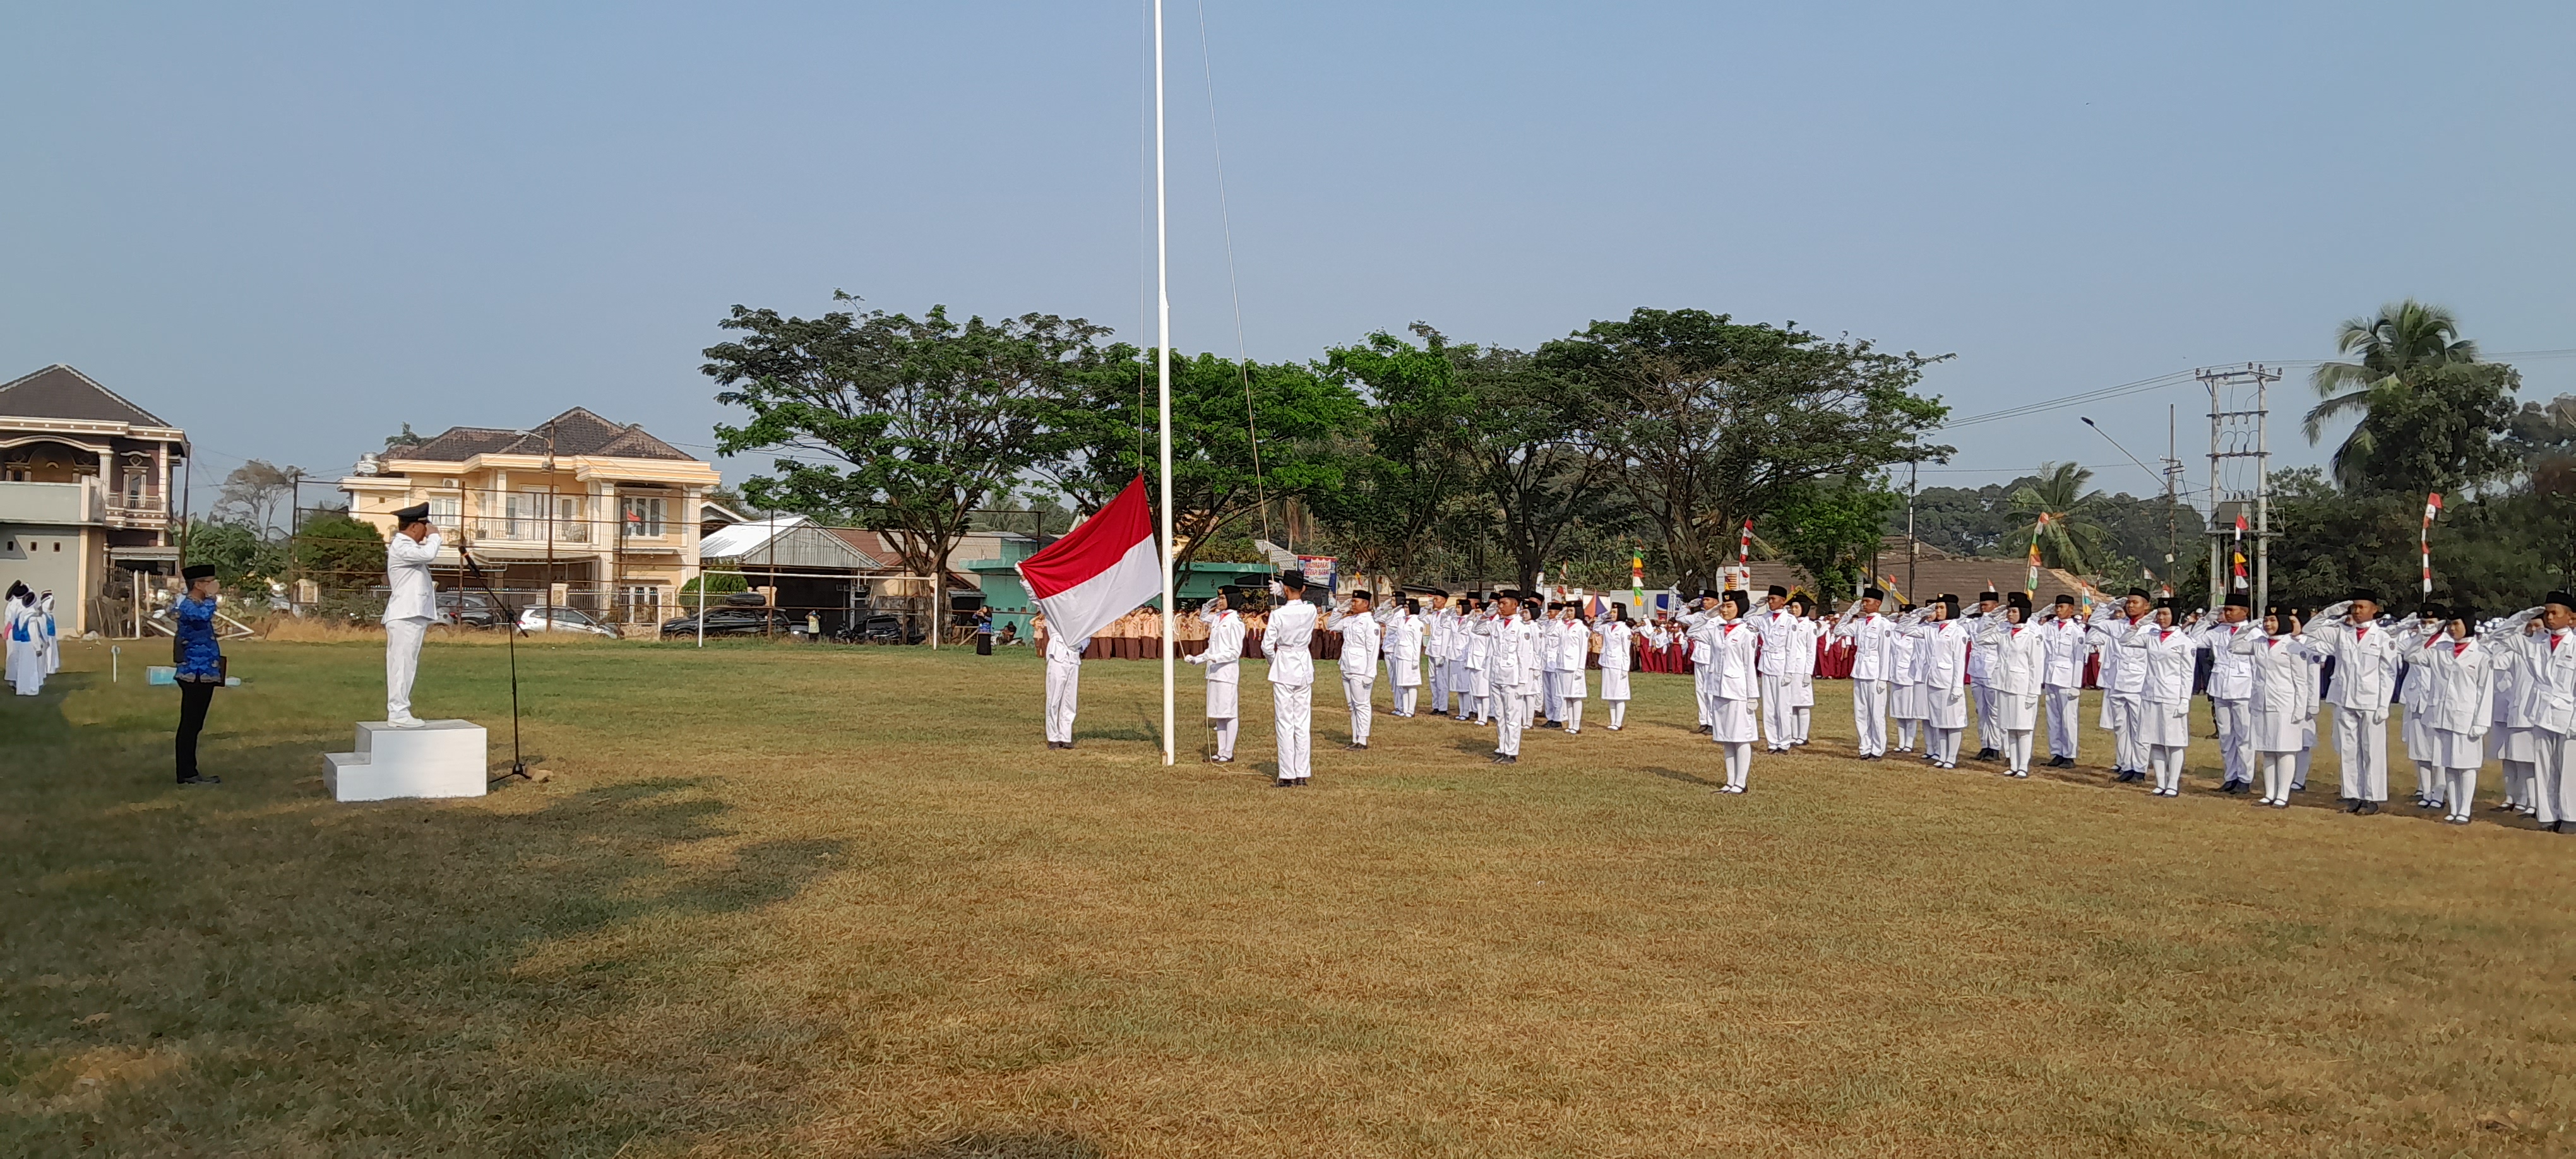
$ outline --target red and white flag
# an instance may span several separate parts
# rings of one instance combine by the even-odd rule
[[[2432,591],[2432,576],[2429,559],[2429,528],[2437,517],[2442,505],[2440,493],[2429,493],[2424,512],[2422,529],[2419,536],[2419,547],[2421,554],[2422,576],[2422,591],[2428,598]]]
[[[1161,553],[1155,539],[1144,477],[1140,474],[1116,498],[1063,537],[1016,566],[1047,621],[1049,632],[1070,640],[1084,640],[1127,612],[1160,597],[1163,580]]]

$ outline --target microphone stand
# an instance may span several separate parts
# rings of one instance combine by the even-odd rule
[[[513,762],[510,771],[490,780],[486,788],[499,785],[514,777],[533,781],[521,752],[519,683],[515,657],[515,640],[522,630],[517,621],[517,615],[491,586],[488,576],[470,554],[470,548],[460,535],[458,550],[468,575],[479,585],[495,607],[507,620],[508,634],[506,638],[511,696]],[[460,600],[460,622],[463,608]]]

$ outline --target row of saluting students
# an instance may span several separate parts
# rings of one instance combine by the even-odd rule
[[[1835,616],[1786,591],[1703,593],[1695,610],[1641,627],[1616,604],[1601,616],[1504,592],[1486,600],[1432,591],[1398,602],[1357,592],[1327,616],[1302,598],[1304,577],[1288,571],[1270,586],[1281,602],[1251,647],[1269,659],[1282,788],[1309,779],[1314,633],[1338,633],[1353,750],[1368,747],[1380,669],[1393,689],[1391,716],[1412,719],[1426,684],[1433,714],[1497,730],[1493,762],[1516,764],[1524,729],[1582,732],[1594,663],[1611,731],[1623,729],[1636,660],[1678,648],[1693,678],[1699,730],[1721,747],[1727,793],[1747,792],[1754,744],[1779,753],[1808,744],[1819,659],[1847,647],[1859,758],[1878,761],[1891,753],[1887,721],[1896,720],[1895,753],[1920,752],[1934,768],[1956,769],[1972,722],[1981,746],[1973,759],[2001,762],[2003,776],[2027,778],[2044,729],[2052,768],[2076,764],[2081,693],[2097,666],[2102,695],[2097,725],[2111,734],[2115,781],[2152,781],[2153,796],[2178,797],[2200,656],[2225,768],[2222,789],[2279,809],[2303,786],[2328,704],[2346,812],[2374,814],[2390,794],[2386,725],[2392,703],[2406,708],[2400,736],[2416,772],[2415,804],[2468,824],[2480,769],[2491,758],[2504,766],[2502,810],[2532,816],[2550,832],[2576,832],[2568,739],[2576,733],[2576,596],[2554,591],[2539,606],[2486,620],[2469,607],[2426,605],[2405,618],[2385,614],[2374,593],[2362,589],[2310,616],[2278,607],[2256,622],[2244,596],[2195,614],[2136,589],[2088,610],[2066,595],[2042,611],[2021,594],[1982,593],[1973,609],[1951,594],[1891,611],[1876,587]],[[1217,599],[1199,611],[1209,644],[1190,661],[1205,666],[1214,763],[1231,763],[1239,725],[1238,672],[1247,642],[1242,617]],[[1049,642],[1049,744],[1069,748],[1081,642]]]

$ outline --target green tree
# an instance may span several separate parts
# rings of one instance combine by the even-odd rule
[[[2330,458],[2333,479],[2347,491],[2367,490],[2388,477],[2374,462],[2385,439],[2408,433],[2388,423],[2371,423],[2368,416],[2405,410],[2425,371],[2477,362],[2477,344],[2459,337],[2459,321],[2449,309],[2409,299],[2382,307],[2377,317],[2356,317],[2341,323],[2336,340],[2337,352],[2352,358],[2321,363],[2311,375],[2311,385],[2322,400],[2305,415],[2303,432],[2312,444],[2320,442],[2324,423],[2350,415],[2361,418]]]
[[[911,574],[938,577],[975,515],[1062,449],[1066,433],[1055,427],[1069,383],[1104,357],[1095,341],[1108,330],[1085,321],[1035,313],[991,323],[978,316],[960,324],[938,306],[919,319],[878,310],[802,319],[736,305],[719,326],[743,337],[706,348],[703,372],[723,387],[716,400],[748,411],[747,422],[715,427],[719,453],[791,452],[772,461],[775,474],[746,479],[742,491],[753,503],[866,525],[890,539]],[[936,620],[948,619],[947,584],[934,582]]]
[[[1461,447],[1475,491],[1488,506],[1488,523],[1513,561],[1518,588],[1535,588],[1538,574],[1559,557],[1569,533],[1586,526],[1625,528],[1628,512],[1603,483],[1613,463],[1609,449],[1594,437],[1602,418],[1598,394],[1580,377],[1554,373],[1527,353],[1503,348],[1450,347],[1459,368],[1459,380],[1472,404],[1461,417]]]
[[[285,557],[280,545],[266,540],[250,527],[242,524],[199,519],[191,521],[185,540],[186,563],[213,565],[219,585],[234,590],[251,583],[264,583],[284,569]]]
[[[2103,545],[2108,533],[2102,522],[2111,504],[2101,491],[2087,489],[2093,473],[2077,463],[2042,463],[2036,481],[2013,489],[2009,507],[2022,537],[2037,533],[2043,564],[2079,574],[2093,574],[2100,565]]]
[[[295,466],[278,467],[263,460],[251,460],[229,472],[220,485],[219,496],[209,512],[218,521],[242,525],[264,540],[283,533],[291,518],[293,495],[306,472]]]
[[[1785,491],[1765,518],[1762,542],[1808,575],[1817,596],[1832,599],[1846,598],[1867,575],[1871,559],[1882,540],[1882,530],[1890,513],[1902,509],[1903,496],[1864,476],[1840,476],[1811,480]]]
[[[1891,463],[1945,457],[1951,449],[1920,441],[1948,412],[1942,402],[1913,393],[1924,368],[1947,357],[1883,353],[1866,341],[1827,340],[1788,325],[1742,324],[1706,311],[1639,309],[1623,321],[1603,321],[1541,348],[1541,364],[1590,388],[1604,418],[1596,436],[1609,453],[1617,483],[1643,519],[1658,528],[1679,584],[1713,586],[1719,569],[1731,558],[1741,520],[1763,514],[1803,483],[1831,476],[1863,475]]]
[[[291,558],[296,578],[311,579],[323,587],[343,590],[371,588],[385,582],[385,540],[374,524],[353,518],[344,510],[322,512],[304,521],[294,537]]]
[[[1337,549],[1348,555],[1356,571],[1392,574],[1400,584],[1415,579],[1425,553],[1439,548],[1445,523],[1455,515],[1471,468],[1463,449],[1463,430],[1474,399],[1460,377],[1458,356],[1441,333],[1420,321],[1410,327],[1421,346],[1382,331],[1371,334],[1358,345],[1329,349],[1323,371],[1357,384],[1369,406],[1359,432],[1347,445],[1342,487],[1309,498],[1309,505]]]
[[[1183,543],[1175,563],[1186,566],[1209,544],[1241,531],[1240,525],[1265,504],[1329,493],[1342,482],[1344,458],[1333,437],[1358,426],[1366,407],[1347,385],[1308,366],[1234,361],[1204,353],[1175,357],[1171,367],[1174,533]],[[1063,434],[1053,454],[1033,465],[1033,473],[1057,487],[1085,513],[1102,507],[1139,474],[1156,475],[1159,410],[1153,389],[1155,354],[1119,344],[1108,348],[1100,362],[1073,373],[1048,422]]]

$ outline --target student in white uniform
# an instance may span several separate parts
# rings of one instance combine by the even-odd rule
[[[2486,757],[2484,737],[2493,724],[2494,647],[2477,636],[2475,611],[2463,605],[2442,609],[2442,619],[2418,622],[2410,631],[2421,635],[2427,643],[2403,650],[2409,683],[2425,682],[2424,725],[2431,739],[2430,756],[2442,782],[2422,799],[2446,805],[2446,824],[2470,824],[2477,775]]]
[[[1519,638],[1519,645],[1523,650],[1521,685],[1522,726],[1525,731],[1537,727],[1539,720],[1539,710],[1544,698],[1545,674],[1541,666],[1544,651],[1541,645],[1538,619],[1544,603],[1534,598],[1521,606],[1517,617],[1532,630]]]
[[[2285,809],[2296,783],[2298,758],[2314,743],[2314,721],[2318,706],[2314,682],[2316,667],[2325,657],[2298,635],[2297,620],[2285,609],[2267,617],[2262,633],[2234,633],[2227,639],[2230,652],[2246,660],[2251,676],[2246,742],[2261,770],[2263,793],[2257,805]]]
[[[2232,647],[2239,638],[2256,638],[2262,634],[2258,626],[2250,623],[2251,599],[2242,593],[2230,593],[2220,607],[2205,614],[2189,631],[2194,640],[2212,654],[2212,666],[2206,688],[2218,734],[2224,767],[2222,791],[2238,795],[2250,789],[2254,778],[2255,751],[2251,745],[2253,675],[2251,654]]]
[[[1992,717],[2000,738],[2006,777],[2027,778],[2031,764],[2045,674],[2049,661],[2047,639],[2041,626],[2026,621],[2032,606],[2027,594],[2015,591],[2007,598],[2000,613],[1980,618],[1974,648],[1989,656],[1986,679],[1993,696]]]
[[[1559,653],[1559,692],[1567,735],[1579,734],[1589,693],[1589,679],[1587,668],[1593,636],[1591,626],[1583,620],[1578,605],[1570,603],[1563,606],[1559,633],[1556,643]]]
[[[1209,627],[1205,650],[1187,658],[1188,662],[1205,666],[1205,714],[1216,736],[1216,750],[1207,760],[1217,764],[1232,763],[1239,730],[1239,670],[1246,628],[1241,616],[1229,607],[1222,592],[1203,606],[1198,616]]]
[[[1493,636],[1485,627],[1495,616],[1490,604],[1484,601],[1471,599],[1466,601],[1469,615],[1462,629],[1466,636],[1463,664],[1467,676],[1460,718],[1482,726],[1491,724],[1494,709],[1495,691],[1492,669]]]
[[[1493,763],[1516,764],[1527,714],[1524,704],[1526,670],[1535,666],[1535,626],[1521,616],[1516,593],[1506,592],[1495,600],[1494,614],[1475,625],[1487,645],[1487,677],[1493,692],[1492,713],[1498,730]]]
[[[1451,711],[1452,680],[1447,647],[1451,630],[1449,599],[1444,591],[1427,589],[1422,603],[1423,649],[1428,662],[1428,678],[1430,705],[1434,715],[1449,715]]]
[[[1926,759],[1937,769],[1956,769],[1970,717],[1972,701],[1966,681],[1969,636],[1966,624],[1955,618],[1961,603],[1955,595],[1945,595],[1920,609],[1923,617],[1910,632],[1917,641],[1916,669],[1922,678],[1919,688],[1924,714]]]
[[[2073,766],[2079,753],[2080,709],[2085,663],[2090,650],[2086,625],[2079,615],[2074,596],[2061,593],[2052,604],[2052,614],[2035,628],[2041,638],[2046,661],[2042,676],[2042,696],[2047,717],[2050,758],[2046,765],[2055,768]]]
[[[2412,620],[2396,625],[2407,638],[2407,645],[2398,652],[2399,669],[2397,703],[2404,710],[2400,722],[2400,735],[2415,773],[2416,785],[2412,802],[2419,810],[2439,806],[2446,779],[2440,763],[2440,740],[2429,722],[2436,681],[2421,677],[2414,652],[2438,646],[2442,635],[2439,626],[2448,617],[2441,606],[2427,601]]]
[[[2280,627],[2302,642],[2310,644],[2312,655],[2318,662],[2301,669],[2300,676],[2306,700],[2313,706],[2303,726],[2303,743],[2293,768],[2292,792],[2304,791],[2319,737],[2318,721],[2324,705],[2324,683],[2321,665],[2326,654],[2316,650],[2306,634],[2307,614],[2303,609],[2290,608],[2280,611]]]
[[[2141,726],[2145,672],[2140,654],[2123,646],[2129,634],[2150,621],[2151,602],[2145,590],[2131,587],[2117,608],[2107,604],[2097,608],[2088,623],[2088,640],[2100,657],[2099,681],[2102,692],[2100,727],[2113,733],[2115,780],[2123,783],[2145,777],[2150,757]]]
[[[2537,822],[2545,830],[2558,833],[2570,832],[2568,810],[2576,802],[2576,777],[2571,777],[2571,760],[2576,760],[2570,738],[2576,736],[2576,595],[2560,589],[2549,594],[2542,605],[2511,616],[2498,639],[2520,653],[2524,666],[2520,680],[2526,715],[2532,722],[2534,753],[2533,801]],[[2536,635],[2521,635],[2524,625],[2537,621],[2546,630]]]
[[[1071,639],[1058,632],[1049,632],[1045,647],[1045,731],[1049,749],[1069,749],[1074,747],[1073,732],[1077,712],[1081,665],[1090,638]]]
[[[1396,616],[1390,621],[1382,647],[1391,682],[1392,716],[1409,720],[1415,716],[1419,690],[1423,681],[1423,657],[1427,627],[1416,600],[1399,597]]]
[[[1302,573],[1288,569],[1273,582],[1272,593],[1280,602],[1268,617],[1260,647],[1270,664],[1267,678],[1272,687],[1278,763],[1275,787],[1302,786],[1311,776],[1311,749],[1313,661],[1309,649],[1318,620],[1317,607],[1303,598],[1308,583]]]
[[[1324,625],[1324,631],[1340,633],[1342,642],[1338,664],[1350,718],[1351,740],[1345,747],[1352,750],[1367,750],[1373,718],[1373,690],[1383,626],[1374,614],[1372,594],[1365,589],[1356,589]]]
[[[1801,620],[1789,607],[1788,590],[1782,585],[1771,585],[1765,597],[1765,607],[1749,617],[1761,640],[1759,667],[1763,733],[1767,752],[1788,752],[1794,740],[1790,686],[1794,678],[1796,637],[1801,634]]]
[[[2148,763],[2156,778],[2152,795],[2177,798],[2190,739],[2190,707],[2197,643],[2176,624],[2172,599],[2160,601],[2149,620],[2134,626],[2121,645],[2130,652],[2123,663],[2135,663],[2142,677],[2138,724],[2139,736],[2149,750]]]
[[[2501,763],[2504,793],[2497,810],[2532,815],[2535,811],[2532,794],[2535,753],[2534,732],[2524,695],[2532,671],[2527,653],[2506,636],[2509,617],[2492,624],[2487,634],[2491,637],[2490,655],[2496,666],[2494,723],[2489,734],[2489,749]],[[2535,635],[2545,630],[2537,621],[2521,624],[2522,635]]]
[[[1474,606],[1472,600],[1463,594],[1451,601],[1444,654],[1449,675],[1449,689],[1452,700],[1451,710],[1453,719],[1463,721],[1471,715],[1467,704],[1469,683],[1466,662],[1467,651],[1472,639],[1470,616]]]
[[[1631,698],[1630,677],[1633,653],[1634,634],[1626,618],[1624,605],[1612,604],[1607,618],[1595,622],[1594,633],[1600,642],[1601,696],[1609,710],[1608,730],[1622,731],[1625,711]]]
[[[1714,701],[1713,680],[1715,674],[1706,637],[1709,625],[1723,619],[1723,601],[1717,593],[1702,592],[1698,609],[1679,617],[1686,656],[1690,662],[1698,719],[1698,731],[1712,734]]]
[[[1996,697],[1988,686],[1991,660],[1982,650],[1971,646],[1966,660],[1969,689],[1980,748],[1973,759],[1992,762],[2004,756],[2001,740],[2003,731],[1995,716]],[[1960,621],[1960,626],[1973,640],[1982,630],[1985,617],[1998,615],[2004,603],[1998,590],[1989,589],[1980,593],[1977,610],[1964,617],[1954,614],[1949,618]]]
[[[2389,789],[2385,725],[2391,705],[2392,685],[2401,643],[2397,633],[2379,622],[2380,606],[2373,592],[2359,589],[2348,599],[2321,609],[2306,627],[2309,640],[2337,662],[2330,690],[2334,708],[2334,741],[2340,765],[2340,793],[2347,813],[2376,814]]]
[[[1929,704],[1924,685],[1925,678],[1922,636],[1911,630],[1929,621],[1933,613],[1928,605],[1903,607],[1899,616],[1905,628],[1894,635],[1889,642],[1890,678],[1889,712],[1896,726],[1895,753],[1916,752],[1919,739],[1928,760],[1931,748],[1923,723],[1929,714]]]
[[[1892,661],[1889,652],[1895,633],[1893,621],[1881,612],[1885,593],[1877,587],[1867,587],[1857,602],[1845,609],[1833,626],[1832,636],[1854,640],[1855,650],[1851,674],[1854,718],[1858,755],[1861,760],[1880,760],[1886,753]]]
[[[386,632],[387,722],[396,728],[418,728],[425,724],[410,711],[418,660],[427,628],[436,618],[435,587],[430,568],[442,544],[442,538],[429,519],[429,506],[425,503],[395,511],[396,533],[388,540],[386,568],[390,592],[382,620]]]
[[[1560,641],[1563,633],[1563,605],[1547,606],[1533,601],[1533,620],[1540,663],[1537,691],[1541,699],[1536,712],[1545,719],[1536,726],[1544,729],[1560,729],[1564,727],[1562,665]]]
[[[37,607],[42,629],[41,641],[45,660],[45,672],[49,676],[60,671],[61,655],[58,626],[55,615],[55,598],[51,590],[39,593]]]
[[[1731,589],[1723,594],[1715,614],[1697,629],[1711,674],[1711,737],[1722,748],[1726,780],[1720,791],[1734,795],[1747,792],[1753,745],[1758,738],[1757,717],[1760,682],[1756,658],[1760,631],[1742,617],[1750,600],[1742,590]]]
[[[1822,626],[1815,616],[1814,601],[1804,594],[1792,598],[1789,611],[1795,619],[1795,628],[1788,638],[1789,647],[1784,666],[1788,677],[1784,684],[1788,702],[1789,743],[1792,747],[1808,745],[1815,701],[1814,682]]]

